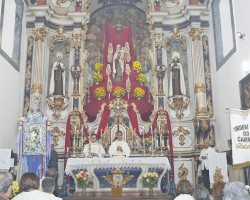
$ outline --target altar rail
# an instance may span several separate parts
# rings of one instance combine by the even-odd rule
[[[112,186],[108,182],[103,179],[103,175],[110,174],[115,168],[119,168],[127,174],[131,174],[135,177],[125,185],[123,186],[124,190],[131,190],[135,191],[142,190],[148,190],[142,184],[141,182],[143,174],[149,171],[153,171],[157,172],[159,176],[159,180],[155,190],[160,190],[160,186],[161,180],[164,175],[167,171],[171,169],[169,161],[167,157],[139,157],[135,158],[68,158],[65,170],[66,175],[70,175],[73,179],[76,184],[75,174],[79,171],[84,169],[94,175],[93,176],[94,180],[93,187],[87,189],[87,191],[109,191]],[[80,191],[76,186],[76,191]]]

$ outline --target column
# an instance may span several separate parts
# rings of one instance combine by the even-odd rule
[[[36,91],[40,93],[41,95],[42,91],[42,82],[41,84],[42,78],[43,59],[44,53],[44,39],[46,35],[46,32],[44,28],[36,28],[38,29],[33,29],[33,32],[35,36],[35,43],[34,48],[35,46],[34,55],[34,66],[32,72],[32,81],[31,85],[32,85],[31,93],[32,93]]]
[[[197,117],[207,117],[208,115],[207,111],[206,92],[204,80],[204,73],[202,65],[201,58],[201,54],[202,50],[201,46],[200,35],[202,32],[203,31],[201,27],[197,28],[191,28],[189,33],[192,39],[193,59],[193,65],[194,79],[195,89],[196,109],[196,113]]]

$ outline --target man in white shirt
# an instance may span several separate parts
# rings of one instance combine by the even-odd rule
[[[89,144],[86,144],[84,148],[84,151],[85,157],[104,157],[105,153],[105,151],[102,144],[99,144],[97,141],[96,134],[92,134],[91,133],[90,138]]]
[[[201,162],[201,169],[203,180],[204,186],[209,190],[210,190],[210,186],[209,173],[209,164],[208,155],[212,153],[214,153],[216,152],[214,148],[210,147],[209,140],[207,139],[205,140],[204,141],[204,147],[201,151],[199,158],[199,159]]]
[[[120,131],[117,132],[117,137],[116,137],[117,139],[113,142],[111,144],[109,148],[109,155],[112,157],[129,157],[130,155],[130,149],[127,143],[128,142],[123,141],[123,133]]]

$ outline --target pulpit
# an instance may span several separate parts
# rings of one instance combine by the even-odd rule
[[[111,191],[112,186],[115,179],[110,179],[111,174],[117,174],[115,175],[121,174],[124,180],[123,189],[125,191],[131,191],[148,190],[142,183],[142,178],[145,173],[154,171],[158,174],[159,178],[158,182],[154,189],[156,190],[160,190],[161,180],[166,172],[171,169],[169,161],[167,157],[131,157],[127,158],[68,158],[65,171],[66,175],[70,175],[76,184],[76,180],[75,176],[79,171],[84,170],[90,172],[93,176],[93,185],[89,188],[87,188],[87,191]],[[75,191],[81,191],[76,186]]]

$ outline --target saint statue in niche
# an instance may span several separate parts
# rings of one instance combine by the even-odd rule
[[[50,95],[58,95],[65,96],[65,71],[66,67],[62,62],[63,54],[62,52],[58,52],[57,51],[56,56],[57,61],[53,63],[51,75],[50,85],[49,92]]]
[[[116,50],[115,54],[114,52],[113,63],[113,77],[114,81],[118,82],[122,82],[123,80],[124,64],[124,47],[121,48],[121,45],[117,45]]]
[[[172,55],[172,63],[170,66],[170,81],[169,96],[184,95],[186,95],[186,88],[185,83],[183,70],[182,66],[180,62],[180,56],[179,52],[175,51]]]

